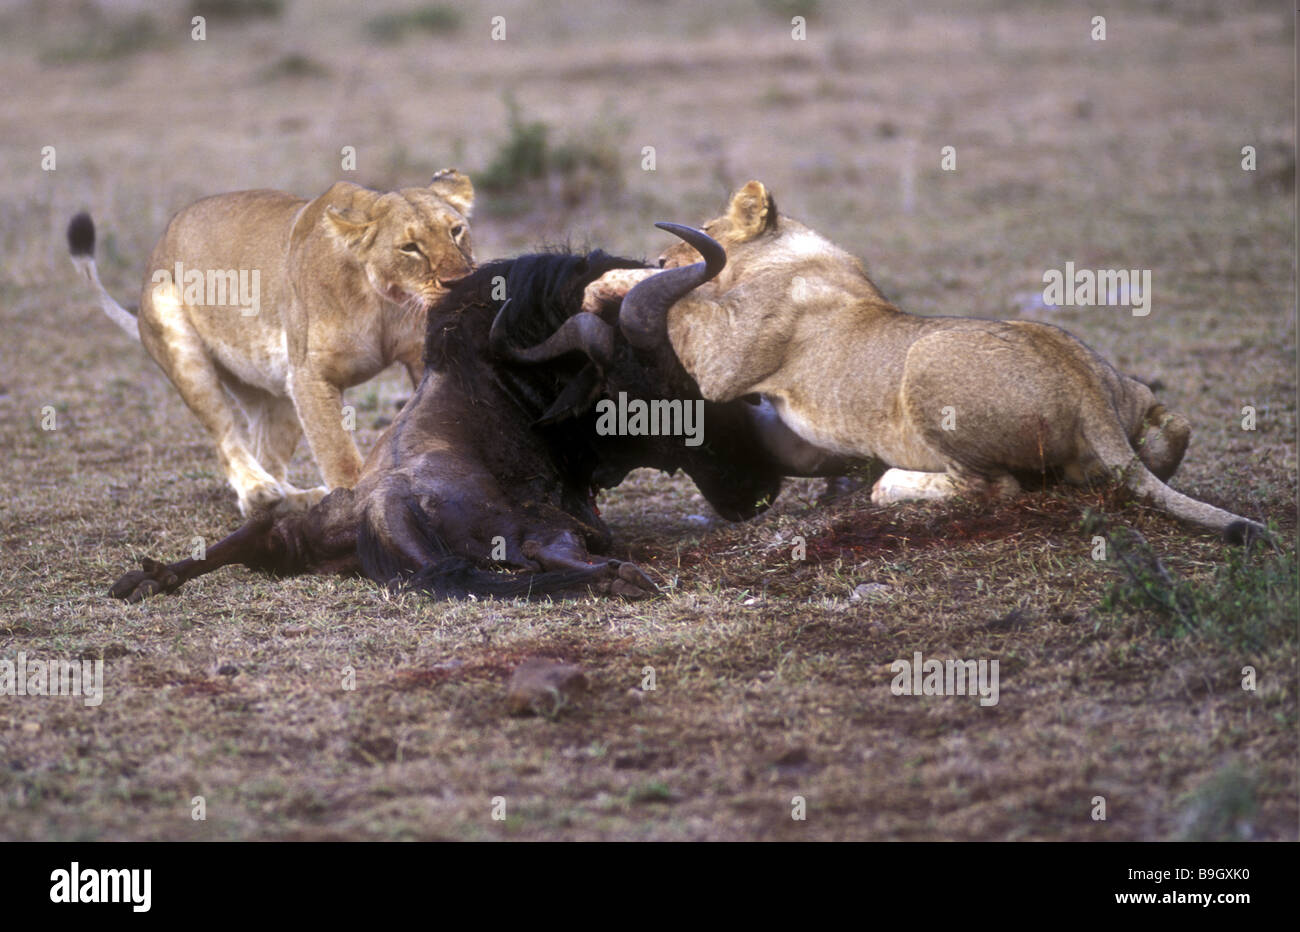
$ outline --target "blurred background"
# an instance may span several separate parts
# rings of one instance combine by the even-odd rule
[[[4,0],[0,5],[4,95],[0,116],[4,200],[0,236],[6,276],[23,285],[65,271],[60,232],[71,211],[90,207],[104,229],[109,281],[118,251],[132,281],[169,215],[194,198],[227,190],[269,186],[311,197],[342,176],[379,189],[420,184],[449,164],[469,172],[480,190],[475,230],[483,258],[568,239],[637,255],[655,254],[668,238],[650,227],[658,219],[696,221],[717,212],[728,191],[754,176],[772,187],[781,206],[867,259],[886,287],[903,285],[924,311],[971,256],[1003,268],[1029,286],[1067,250],[1081,262],[1153,268],[1158,246],[1145,231],[1137,243],[1115,235],[1130,219],[1171,226],[1184,249],[1192,226],[1215,261],[1233,258],[1212,215],[1169,217],[1171,205],[1289,190],[1294,181],[1292,11],[1287,3],[1123,2],[1106,4],[1106,41],[1091,39],[1097,4],[1029,2],[834,2],[803,0],[697,3],[690,0],[374,3],[291,0]],[[989,291],[972,282],[987,314],[1005,309],[1007,284],[984,275]],[[936,245],[934,282],[907,280],[930,244]],[[1245,143],[1258,147],[1259,171],[1247,176],[1238,166]],[[957,149],[957,172],[940,171],[940,148]],[[40,171],[43,146],[56,146],[57,172]],[[355,146],[356,172],[342,172],[340,149]],[[191,39],[194,15],[205,16],[206,40]],[[492,40],[494,16],[504,18],[505,40]],[[642,170],[646,146],[654,148],[655,172]],[[795,16],[804,17],[806,40],[793,38]]]

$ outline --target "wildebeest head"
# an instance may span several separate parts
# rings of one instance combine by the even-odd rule
[[[430,312],[425,364],[440,376],[465,380],[470,398],[501,391],[541,437],[567,481],[586,482],[593,488],[615,487],[634,467],[686,472],[719,515],[740,521],[762,512],[780,491],[781,472],[766,462],[744,402],[706,403],[665,339],[650,347],[634,348],[617,328],[621,298],[607,298],[595,311],[582,311],[585,288],[610,270],[647,268],[646,264],[596,251],[585,254],[545,253],[489,262],[460,282]],[[627,402],[677,401],[703,405],[702,443],[690,447],[682,436],[633,436],[598,432],[597,403],[602,399],[617,400],[624,392]],[[497,364],[486,368],[461,365],[460,361],[480,355],[485,344]]]

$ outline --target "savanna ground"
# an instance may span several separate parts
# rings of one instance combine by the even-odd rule
[[[0,173],[0,437],[0,656],[104,658],[106,700],[93,710],[76,699],[0,697],[0,837],[7,839],[1296,839],[1297,822],[1293,12],[1287,3],[1107,3],[1107,40],[1088,38],[1096,4],[694,2],[449,4],[384,15],[367,3],[193,3],[208,18],[206,41],[191,42],[186,4],[0,3]],[[687,480],[642,471],[601,500],[622,547],[664,586],[655,602],[438,603],[339,578],[268,579],[230,568],[141,606],[110,601],[106,587],[145,555],[175,559],[239,524],[210,443],[156,366],[99,312],[67,262],[62,229],[76,209],[91,208],[101,228],[100,271],[118,299],[134,304],[149,251],[171,213],[202,194],[259,186],[315,195],[338,178],[342,146],[357,147],[355,180],[378,187],[420,184],[446,164],[467,170],[480,188],[474,227],[480,259],[564,241],[653,256],[669,242],[654,220],[704,221],[749,177],[767,182],[781,206],[862,257],[886,294],[913,312],[1037,318],[1069,328],[1192,420],[1193,445],[1173,485],[1197,497],[1276,524],[1283,552],[1242,552],[1103,490],[1033,492],[1015,504],[872,507],[865,492],[818,507],[819,482],[793,481],[768,515],[740,526],[716,520]],[[1147,318],[1120,308],[1042,308],[1042,273],[1069,260],[1078,267],[1152,269],[1155,299]],[[557,657],[584,665],[592,690],[554,718],[510,718],[503,699],[508,671],[525,656]],[[892,696],[890,662],[919,653],[934,659],[998,659],[1001,699]],[[348,396],[361,410],[363,451],[408,388],[395,369]],[[1139,529],[1169,578],[1120,529]],[[1093,561],[1093,535],[1109,533],[1109,560]],[[304,447],[292,478],[315,484]],[[807,40],[791,39],[791,15],[807,15]],[[939,170],[944,145],[957,147],[957,171]],[[1244,145],[1257,148],[1257,171],[1241,170]],[[495,15],[506,17],[506,41],[488,38]],[[192,797],[206,798],[207,821],[191,819]],[[57,147],[56,171],[40,170],[46,145]],[[1102,531],[1083,527],[1087,510],[1106,515]],[[792,797],[806,799],[807,820],[791,819]],[[1245,405],[1257,409],[1257,430],[1241,429]],[[642,171],[643,146],[655,147],[656,171]],[[43,407],[57,410],[57,430],[42,430]],[[1256,668],[1256,690],[1242,689],[1243,666]],[[658,688],[638,692],[649,666]]]

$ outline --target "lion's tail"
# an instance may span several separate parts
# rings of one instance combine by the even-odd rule
[[[1106,411],[1084,419],[1084,435],[1097,457],[1108,469],[1121,475],[1125,485],[1139,497],[1181,520],[1219,532],[1227,542],[1239,544],[1258,539],[1270,540],[1267,529],[1259,523],[1192,498],[1169,487],[1152,472],[1133,449],[1118,422],[1107,407]]]
[[[82,211],[72,218],[67,229],[68,245],[72,262],[96,291],[102,308],[110,319],[136,340],[140,339],[137,319],[134,313],[121,305],[110,295],[100,280],[94,256],[95,238],[94,222],[88,213]]]

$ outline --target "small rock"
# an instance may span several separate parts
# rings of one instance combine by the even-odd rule
[[[871,582],[857,585],[850,597],[850,601],[855,602],[866,600],[876,601],[890,598],[892,590],[889,585],[877,582]]]
[[[799,776],[816,772],[820,768],[812,759],[806,748],[802,747],[795,747],[788,750],[775,760],[772,765],[778,774],[785,777]]]
[[[374,419],[372,423],[373,429],[384,429],[392,424],[392,419],[384,416],[379,416]]]
[[[296,637],[304,635],[308,633],[308,626],[286,626],[279,629],[279,633],[286,637]]]
[[[707,516],[699,514],[692,514],[685,517],[685,521],[688,523],[698,525],[707,525],[711,523],[709,518]]]
[[[589,688],[587,678],[579,666],[541,658],[531,658],[524,661],[515,669],[508,688],[507,703],[511,715],[537,714],[552,718]]]
[[[39,722],[26,722],[22,724],[21,729],[25,734],[39,734],[42,726]]]
[[[644,702],[646,697],[646,692],[634,687],[627,690],[626,697],[635,703],[640,704]]]
[[[1000,632],[1014,632],[1023,630],[1033,625],[1037,618],[1031,610],[1016,608],[1000,618],[988,620],[984,626],[986,630]]]
[[[233,677],[238,675],[240,671],[234,664],[225,664],[220,666],[217,671],[218,675]]]

